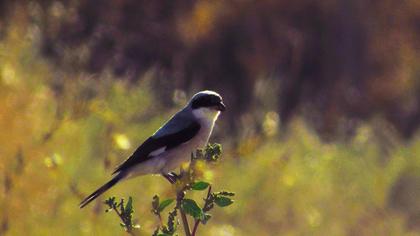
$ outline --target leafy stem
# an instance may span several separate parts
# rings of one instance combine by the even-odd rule
[[[191,236],[191,233],[187,217],[185,211],[183,210],[182,203],[185,197],[185,193],[186,187],[180,190],[182,191],[178,191],[177,196],[177,204],[176,208],[180,210],[181,218],[183,225],[184,231],[186,236]]]
[[[106,211],[106,212],[113,211],[116,213],[122,222],[120,224],[129,234],[134,235],[133,229],[141,228],[140,227],[139,225],[134,223],[132,219],[132,218],[134,212],[132,204],[132,197],[129,197],[129,198],[126,204],[124,204],[124,199],[121,199],[118,203],[115,201],[115,197],[111,197],[105,201],[105,204],[109,207]]]
[[[204,225],[212,218],[209,213],[215,206],[224,207],[231,205],[234,201],[230,198],[235,194],[227,191],[216,192],[212,192],[212,187],[210,183],[199,180],[202,172],[203,162],[217,162],[221,154],[221,146],[218,144],[207,145],[206,149],[197,151],[191,155],[191,161],[189,167],[184,170],[182,168],[179,175],[171,173],[166,176],[169,182],[175,186],[175,198],[161,200],[158,195],[154,196],[152,202],[152,213],[157,216],[159,223],[152,236],[169,236],[176,235],[180,219],[186,236],[196,236],[200,222]],[[118,204],[115,200],[115,196],[104,202],[110,207],[107,211],[114,210],[122,221],[121,225],[129,233],[133,235],[133,229],[140,226],[134,225],[132,219],[133,209],[131,196],[125,205],[123,198]],[[188,192],[199,191],[203,191],[207,189],[207,193],[205,197],[203,207],[200,207],[195,200],[186,197]],[[163,216],[163,211],[175,201],[176,203],[172,210],[168,214],[167,223],[164,225]],[[191,229],[189,223],[188,217],[193,218],[190,222],[194,222]],[[180,217],[177,217],[178,212]]]
[[[209,204],[211,204],[209,200],[209,199],[211,195],[211,189],[212,189],[211,185],[209,185],[206,198],[205,199],[205,204],[203,208],[203,209],[204,214],[206,212],[210,209],[209,206],[210,208]],[[196,219],[194,224],[192,232],[192,236],[195,236],[200,222],[200,220]]]

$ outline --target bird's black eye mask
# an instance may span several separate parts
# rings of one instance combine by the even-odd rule
[[[191,106],[194,110],[195,109],[203,107],[215,107],[219,106],[221,102],[221,98],[219,96],[213,95],[205,95],[207,96],[202,96],[198,98],[193,100]]]

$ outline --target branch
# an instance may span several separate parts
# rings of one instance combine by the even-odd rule
[[[136,235],[133,231],[133,229],[141,227],[139,225],[135,225],[132,220],[132,215],[134,211],[132,205],[132,199],[130,196],[126,205],[124,205],[124,201],[122,198],[119,203],[115,202],[115,197],[111,197],[105,201],[105,204],[109,206],[109,207],[110,208],[105,211],[107,212],[111,210],[115,211],[115,212],[121,220],[122,221],[121,225],[125,228],[126,232],[130,234],[131,235]],[[117,210],[119,206],[120,210]]]
[[[185,195],[185,191],[187,187],[183,187],[177,194],[177,208],[178,208],[180,212],[183,225],[186,236],[191,236],[191,232],[190,229],[188,222],[188,220],[184,211],[182,208],[181,204],[183,199],[184,199]]]
[[[135,235],[130,226],[131,225],[127,225],[126,222],[126,220],[124,216],[120,213],[116,207],[112,207],[112,211],[113,209],[121,220],[126,226],[126,232],[129,233],[129,234],[134,236]]]
[[[233,192],[224,191],[216,192],[212,192],[213,189],[210,183],[201,180],[197,180],[202,174],[197,166],[198,162],[217,162],[221,154],[221,146],[217,144],[210,145],[203,149],[197,150],[195,154],[191,153],[191,161],[189,167],[185,170],[181,168],[179,176],[173,173],[163,175],[169,182],[174,185],[175,198],[160,200],[158,195],[154,195],[152,203],[152,213],[156,215],[159,220],[159,224],[155,230],[153,236],[163,235],[167,236],[171,236],[175,235],[181,220],[186,236],[196,236],[200,223],[204,225],[213,217],[209,213],[215,206],[224,207],[231,205],[234,201],[231,197],[235,195]],[[114,210],[122,222],[121,225],[129,234],[134,235],[137,231],[134,230],[140,226],[133,223],[133,211],[132,198],[130,197],[125,205],[122,198],[119,203],[115,201],[115,197],[111,197],[104,203],[110,207],[107,211]],[[207,189],[203,207],[200,207],[194,199],[186,197],[187,192],[194,191],[202,191]],[[175,201],[177,201],[172,211],[169,212],[168,217],[167,224],[164,224],[162,212]],[[191,222],[188,222],[188,216],[192,217]],[[191,229],[189,223],[194,222]],[[176,216],[179,212],[180,216]]]
[[[208,204],[210,204],[210,201],[209,201],[211,194],[211,185],[209,185],[207,195],[205,200],[205,204],[203,208],[203,210],[205,213],[207,208],[208,210]],[[199,225],[200,221],[199,219],[196,219],[194,225],[192,233],[192,236],[195,236]]]

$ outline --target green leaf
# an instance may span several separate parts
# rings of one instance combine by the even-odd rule
[[[167,199],[163,201],[162,201],[159,206],[158,209],[159,212],[163,211],[166,207],[170,205],[174,200],[175,199]]]
[[[215,143],[213,144],[208,144],[205,148],[205,156],[204,154],[205,160],[210,161],[217,161],[220,157],[222,153],[222,148],[220,144]]]
[[[217,195],[228,196],[234,196],[235,194],[236,193],[225,191],[220,191],[222,192],[218,192],[214,193]]]
[[[211,217],[211,215],[206,213],[205,215],[204,213],[204,216],[202,220],[201,219],[202,224],[206,224],[210,219]]]
[[[229,198],[221,196],[216,196],[215,200],[214,202],[220,207],[225,207],[231,205],[233,202],[233,200]]]
[[[127,215],[131,215],[133,212],[132,201],[132,197],[130,196],[125,207],[125,214]]]
[[[202,210],[197,204],[194,200],[190,199],[183,199],[181,206],[183,211],[187,214],[191,215],[194,219],[198,219],[202,218],[203,214],[203,212]]]
[[[195,190],[202,191],[200,190],[205,190],[209,185],[209,183],[202,181],[198,181],[200,182],[196,182],[192,185],[192,189]]]

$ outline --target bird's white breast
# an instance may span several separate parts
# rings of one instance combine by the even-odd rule
[[[216,111],[217,112],[213,112],[213,116],[209,116],[209,112],[203,112],[199,113],[200,118],[197,117],[197,114],[193,114],[199,119],[197,119],[200,124],[200,129],[196,136],[189,141],[181,145],[180,147],[169,150],[160,157],[165,160],[165,164],[160,172],[167,173],[179,167],[183,162],[189,161],[191,153],[195,152],[195,150],[199,148],[203,148],[207,143],[212,132],[216,119],[220,112]]]
[[[195,117],[203,123],[205,123],[210,125],[214,125],[214,123],[217,119],[220,114],[220,111],[209,108],[200,108],[198,109],[194,109],[192,112]]]

